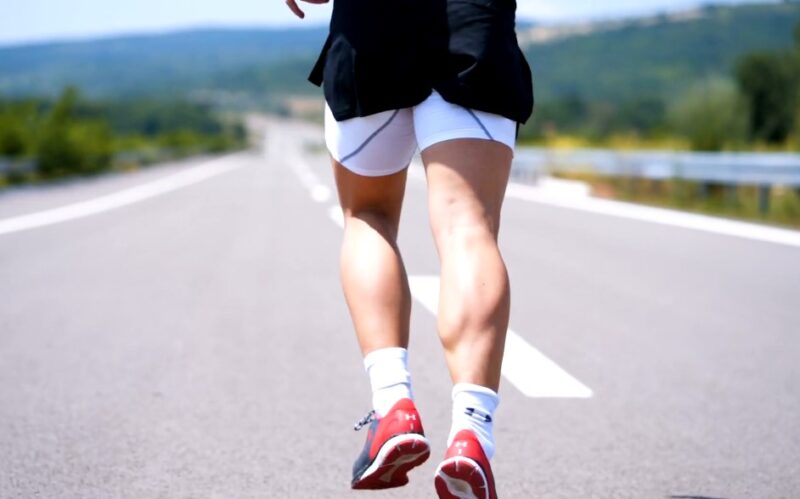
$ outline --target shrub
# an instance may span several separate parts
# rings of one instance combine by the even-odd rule
[[[746,107],[734,84],[729,80],[718,78],[712,78],[700,82],[691,87],[670,109],[670,119],[677,132],[686,136],[693,150],[714,151],[722,150],[726,145],[743,140],[746,128]]]

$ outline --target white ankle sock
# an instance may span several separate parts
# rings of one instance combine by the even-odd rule
[[[493,430],[494,413],[499,403],[499,396],[495,391],[482,386],[465,383],[459,383],[452,388],[452,399],[453,403],[451,431],[448,440],[448,447],[452,442],[455,436],[461,430],[471,430],[479,440],[488,460],[493,457],[495,449]]]
[[[413,399],[410,382],[410,375],[407,365],[407,349],[398,347],[396,348],[384,348],[370,352],[364,359],[364,365],[370,380],[372,391],[373,408],[379,417],[383,417],[399,400],[406,398]]]

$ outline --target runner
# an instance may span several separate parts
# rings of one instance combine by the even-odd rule
[[[510,303],[508,274],[497,244],[502,202],[507,185],[518,126],[530,117],[533,106],[531,73],[515,37],[515,0],[335,0],[328,37],[308,80],[323,87],[325,98],[325,138],[331,157],[345,224],[341,258],[341,281],[372,389],[373,410],[356,425],[356,430],[369,425],[367,441],[353,468],[353,489],[381,489],[408,484],[408,472],[429,458],[429,444],[413,400],[408,354],[411,297],[405,268],[396,242],[409,162],[419,147],[428,183],[430,221],[441,264],[441,281],[438,329],[452,380],[452,423],[446,455],[436,469],[434,480],[439,498],[497,498],[490,462],[494,454],[493,428]],[[300,18],[305,16],[294,0],[286,2]],[[328,0],[303,0],[323,4]]]

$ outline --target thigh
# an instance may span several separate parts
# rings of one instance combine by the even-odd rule
[[[375,177],[392,175],[407,167],[416,148],[416,142],[414,134],[412,112],[410,108],[386,111],[363,117],[359,117],[337,122],[326,104],[325,109],[325,138],[327,147],[333,159],[351,172],[362,176]]]
[[[395,236],[398,228],[404,195],[407,175],[407,169],[403,169],[393,174],[376,177],[370,177],[356,174],[334,159],[332,160],[339,199],[345,218],[345,223],[352,218],[362,218],[369,223],[373,222],[376,216],[381,220],[389,224],[389,228]]]
[[[435,90],[430,97],[414,108],[414,128],[425,166],[429,189],[429,209],[432,226],[438,245],[442,237],[464,228],[482,232],[488,231],[496,238],[499,227],[500,213],[506,186],[508,181],[516,134],[516,123],[502,116],[469,109],[445,101]]]
[[[500,142],[480,139],[453,139],[436,143],[421,151],[428,182],[429,211],[432,229],[440,250],[443,238],[463,233],[483,235],[489,234],[496,239],[499,231],[501,207],[510,171],[513,150]]]

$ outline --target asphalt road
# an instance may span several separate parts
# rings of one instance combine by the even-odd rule
[[[411,368],[424,425],[432,441],[434,458],[412,474],[409,487],[382,493],[350,492],[350,469],[366,435],[352,432],[352,423],[369,409],[369,390],[338,282],[338,252],[341,230],[331,212],[335,197],[318,127],[270,121],[266,148],[213,160],[195,160],[133,173],[0,194],[0,223],[32,212],[46,214],[0,234],[0,497],[174,497],[433,498],[432,473],[443,450],[449,422],[449,381],[435,331],[435,317],[417,301],[412,320]],[[509,196],[505,206],[501,243],[512,276],[512,330],[592,392],[592,397],[529,397],[512,382],[504,382],[496,423],[498,451],[494,463],[500,498],[800,498],[800,247],[628,219]],[[409,181],[400,242],[410,275],[435,276],[438,266],[427,223],[424,182],[417,171]],[[163,181],[204,168],[217,168],[203,178]],[[161,181],[160,188],[119,195],[120,191]],[[61,206],[88,202],[67,212]]]

